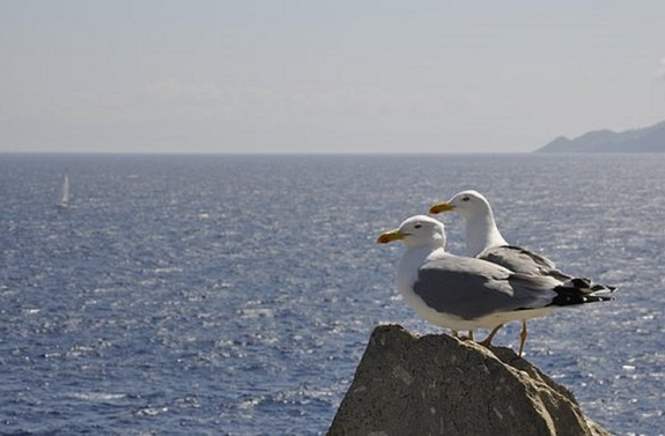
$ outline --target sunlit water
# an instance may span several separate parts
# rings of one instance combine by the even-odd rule
[[[662,434],[665,427],[665,155],[572,156],[274,157],[16,156],[0,155],[0,427],[0,433],[74,433],[320,434],[326,430],[350,382],[371,330],[379,322],[398,322],[417,332],[439,331],[418,320],[393,289],[394,268],[402,247],[375,245],[376,234],[412,214],[425,212],[430,203],[467,188],[479,189],[493,201],[498,222],[508,240],[547,254],[565,270],[621,287],[617,301],[564,311],[531,323],[527,357],[573,391],[589,415],[616,433]],[[460,253],[462,228],[459,218],[446,216],[451,251]],[[69,172],[72,200],[69,210],[56,209],[64,171]],[[498,336],[497,344],[515,345],[519,325],[511,325]]]

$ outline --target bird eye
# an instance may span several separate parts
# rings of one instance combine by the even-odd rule
[[[413,226],[415,227],[413,228],[418,229],[422,227],[422,226],[421,224],[417,224]]]
[[[461,200],[465,202],[469,201],[471,199],[468,197],[463,197]]]

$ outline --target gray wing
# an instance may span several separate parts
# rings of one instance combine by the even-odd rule
[[[438,311],[458,316],[464,319],[474,319],[494,313],[545,307],[558,295],[553,290],[559,283],[548,277],[516,274],[498,265],[478,259],[447,255],[444,257],[430,261],[421,267],[413,287],[414,292],[421,297],[428,306]]]
[[[560,281],[566,281],[571,279],[572,277],[558,270],[553,262],[549,259],[521,247],[506,245],[505,246],[491,247],[480,253],[477,258],[500,265],[508,269],[517,273],[551,276]]]

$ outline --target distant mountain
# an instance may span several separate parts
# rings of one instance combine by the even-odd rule
[[[550,153],[567,152],[665,152],[665,121],[645,128],[628,130],[621,132],[616,132],[609,130],[601,130],[589,132],[576,138],[572,139],[562,136],[558,137],[543,147],[536,150],[536,152]]]

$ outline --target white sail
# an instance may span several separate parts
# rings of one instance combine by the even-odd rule
[[[67,174],[65,174],[63,182],[62,192],[61,199],[59,205],[61,207],[68,207],[70,194],[69,193],[70,188],[69,187],[69,179]]]

